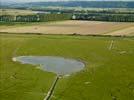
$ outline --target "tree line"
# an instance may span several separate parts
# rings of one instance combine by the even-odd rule
[[[81,14],[77,13],[79,14],[72,14],[74,15],[70,14],[44,14],[28,15],[15,15],[17,16],[9,15],[0,15],[0,22],[43,22],[54,21],[67,20],[71,19],[76,20],[83,20],[104,21],[119,22],[134,22],[134,14],[110,14],[102,13],[104,14],[100,13],[90,13],[86,14],[82,13]]]
[[[0,15],[0,22],[41,22],[54,21],[63,20],[67,20],[71,19],[72,15],[70,14],[37,14],[35,15],[15,15],[17,16],[9,15]]]
[[[71,19],[72,15],[73,14],[39,14],[39,18],[41,22],[54,21],[63,20],[67,20]]]
[[[72,18],[74,20],[89,20],[93,21],[91,20],[96,21],[104,21],[119,22],[134,22],[134,14],[104,14],[100,13],[102,14],[96,13],[93,13],[89,14],[74,14]]]

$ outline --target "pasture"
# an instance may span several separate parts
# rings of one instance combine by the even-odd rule
[[[21,32],[17,34],[5,34],[1,33],[0,36],[0,100],[43,100],[52,84],[56,76],[55,74],[38,69],[28,64],[21,64],[18,62],[13,62],[12,57],[20,56],[24,56],[24,55],[28,56],[32,55],[33,56],[56,56],[76,59],[80,60],[84,62],[86,66],[84,70],[67,77],[61,78],[58,82],[51,100],[134,100],[134,41],[133,37],[104,37],[80,36],[58,35],[30,35],[22,34],[20,33],[31,32],[36,33],[35,28],[36,28],[44,33],[48,33],[46,31],[58,34],[58,32],[64,32],[69,33],[70,31],[78,33],[78,32],[83,33],[89,33],[87,29],[92,29],[90,33],[94,32],[100,34],[115,30],[120,29],[124,27],[127,27],[131,24],[117,24],[102,22],[80,22],[69,21],[65,22],[55,23],[45,25],[46,24],[20,27],[8,29],[4,31],[11,32]],[[57,28],[61,26],[61,30]],[[96,29],[102,30],[101,32]],[[80,30],[79,27],[83,27]],[[112,27],[113,29],[109,28]],[[49,30],[46,29],[49,28]]]
[[[71,20],[67,21],[56,22],[48,23],[40,23],[24,26],[11,26],[3,28],[1,28],[0,32],[17,33],[33,33],[50,34],[72,34],[89,35],[107,35],[122,36],[133,36],[134,34],[134,23],[130,23],[116,22],[109,22],[93,21],[78,21]]]

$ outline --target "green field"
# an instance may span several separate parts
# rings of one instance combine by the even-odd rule
[[[47,72],[37,69],[31,65],[24,65],[17,62],[12,62],[12,57],[17,56],[25,55],[52,56],[59,56],[81,60],[87,65],[83,71],[73,74],[69,77],[62,78],[58,82],[51,100],[134,100],[134,37],[106,37],[78,36],[56,35],[28,35],[22,34],[24,35],[16,34],[1,34],[0,37],[0,100],[43,100],[52,84],[56,76],[55,74]],[[110,50],[109,48],[112,40],[114,41]]]

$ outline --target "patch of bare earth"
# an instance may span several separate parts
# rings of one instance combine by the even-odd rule
[[[111,32],[105,35],[130,35],[128,36],[134,35],[134,26],[133,26],[131,27],[130,27],[119,30],[112,32]]]
[[[69,21],[56,22],[50,23],[44,23],[35,25],[27,26],[15,27],[3,29],[0,28],[0,32],[17,33],[34,33],[51,34],[72,34],[76,33],[74,34],[89,35],[119,35],[124,34],[126,35],[132,33],[134,29],[133,30],[133,26],[134,24],[130,23],[125,23],[111,22],[107,22],[91,21],[75,21],[71,20]],[[125,29],[127,30],[124,30]]]

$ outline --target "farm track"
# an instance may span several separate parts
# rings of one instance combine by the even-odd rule
[[[113,46],[114,42],[113,40],[112,40],[109,46],[109,50],[111,50]]]

